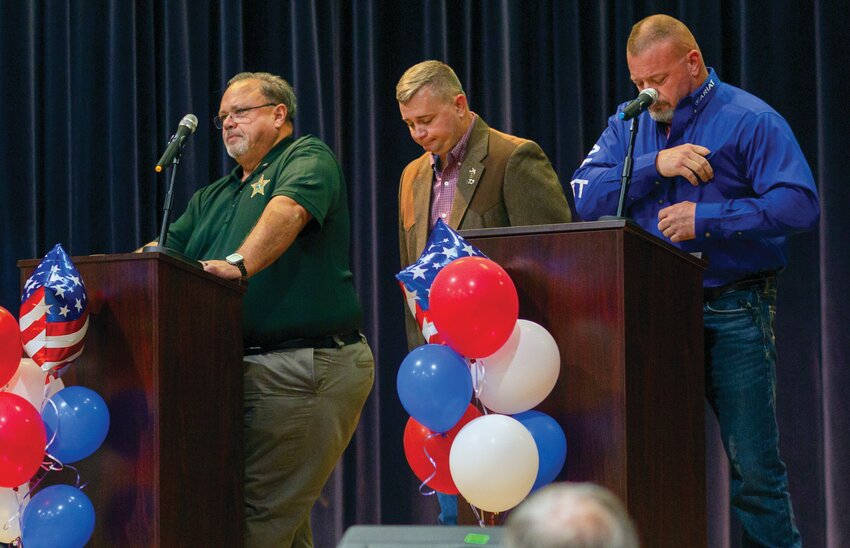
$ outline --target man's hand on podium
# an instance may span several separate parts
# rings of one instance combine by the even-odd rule
[[[222,260],[207,260],[203,261],[200,261],[205,271],[227,280],[238,280],[242,278],[242,275],[238,267]]]

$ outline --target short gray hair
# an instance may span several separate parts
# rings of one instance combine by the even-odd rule
[[[549,485],[534,493],[508,516],[505,531],[505,548],[516,548],[530,546],[538,548],[638,548],[639,543],[637,534],[624,506],[615,495],[603,487],[589,483],[574,483],[564,482]]]
[[[265,72],[241,72],[232,77],[227,83],[228,87],[237,82],[245,80],[258,80],[260,83],[260,89],[263,94],[268,100],[277,104],[284,104],[287,109],[287,121],[292,122],[295,116],[297,105],[295,93],[291,85],[282,77]]]
[[[662,14],[657,14],[645,18],[634,24],[627,42],[627,53],[634,56],[640,55],[644,51],[659,43],[667,41],[673,42],[678,51],[684,54],[692,50],[701,51],[693,35],[686,25],[673,17]]]
[[[409,102],[417,92],[425,86],[429,86],[436,95],[448,100],[459,94],[464,94],[462,86],[457,76],[451,67],[437,60],[428,60],[419,63],[407,69],[400,79],[396,87],[396,100],[403,105]]]

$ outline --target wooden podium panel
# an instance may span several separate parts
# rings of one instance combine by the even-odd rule
[[[567,462],[559,480],[596,482],[612,490],[625,502],[646,546],[659,547],[706,546],[706,517],[702,287],[703,262],[621,220],[464,231],[460,234],[508,271],[518,290],[521,317],[543,325],[557,341],[561,355],[561,375],[552,393],[537,409],[551,415],[563,426],[568,442]]]
[[[110,413],[110,431],[102,447],[91,456],[75,464],[95,509],[96,522],[92,546],[243,546],[242,371],[242,286],[225,281],[159,252],[72,258],[88,291],[90,320],[83,355],[62,375],[66,385],[81,385],[96,391],[106,400]],[[68,470],[49,473],[50,483],[75,483],[76,475]],[[19,261],[23,283],[38,264],[38,260]]]

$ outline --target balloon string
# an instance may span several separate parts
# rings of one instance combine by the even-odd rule
[[[486,528],[483,511],[479,513],[479,510],[472,503],[468,503],[478,523],[479,527]]]
[[[483,382],[483,368],[479,366],[479,361],[473,358],[474,359],[468,359],[468,365],[471,370],[473,383],[474,396],[478,402]]]
[[[489,411],[480,400],[480,395],[483,389],[486,376],[483,359],[468,359],[468,366],[470,367],[472,376],[474,393],[473,393],[476,406],[482,410],[484,415],[488,415]]]
[[[76,467],[66,464],[65,467],[71,469],[76,475],[76,479],[75,486],[82,491],[87,487],[88,483],[89,482],[81,483],[81,476],[79,471]]]
[[[43,389],[41,409],[40,407],[39,412],[42,412],[48,400],[48,396],[50,391],[50,374],[45,374],[45,380]]]
[[[58,408],[55,402],[50,398],[45,401],[44,404],[49,404],[52,406],[57,418],[57,423],[56,427],[53,432],[51,437],[45,448],[45,453],[47,450],[52,444],[55,440],[57,436],[59,429],[59,425],[60,417],[59,413]],[[61,462],[60,462],[47,453],[47,456],[60,464],[61,467]]]
[[[19,530],[20,528],[20,518],[23,512],[24,500],[31,495],[35,487],[34,485],[33,487],[29,488],[26,494],[21,495],[18,487],[13,488],[17,503],[17,512],[8,519],[4,524],[2,528],[5,531],[9,529],[13,520],[18,519],[19,521]],[[17,537],[7,544],[10,546],[21,546],[21,538]]]
[[[45,453],[45,455],[49,460],[42,463],[42,468],[48,472],[55,471],[57,472],[66,469],[72,470],[76,476],[75,487],[81,490],[85,489],[89,482],[81,483],[81,474],[77,468],[68,464],[63,463],[53,455],[49,453]],[[47,475],[46,473],[33,487],[33,490]]]
[[[33,492],[47,476],[51,471],[58,471],[62,469],[61,462],[59,467],[55,467],[54,464],[48,461],[44,461],[41,465],[41,468],[45,473],[41,475],[38,479],[34,481],[29,490],[27,495]],[[49,458],[57,463],[56,459],[48,454],[45,455]]]
[[[423,443],[423,451],[426,457],[434,469],[431,475],[429,476],[420,484],[419,489],[420,494],[427,496],[433,496],[437,491],[433,489],[423,490],[431,480],[435,478],[437,474],[437,469],[436,462],[430,455],[424,445],[424,443],[433,438],[440,435],[439,433],[433,433],[433,432],[424,438]]]
[[[23,509],[23,498],[19,494],[18,489],[16,486],[13,490],[15,494],[16,500],[18,504],[18,508],[16,513],[7,519],[0,530],[4,531],[8,531],[11,527],[14,520],[19,520],[19,516],[21,516]],[[16,545],[15,543],[18,539],[16,537],[10,545]],[[20,521],[19,524],[20,527]]]

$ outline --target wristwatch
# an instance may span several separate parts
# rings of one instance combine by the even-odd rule
[[[225,258],[227,263],[235,266],[239,269],[241,274],[243,278],[247,278],[248,274],[247,270],[244,264],[244,258],[241,254],[237,253],[232,253]]]

